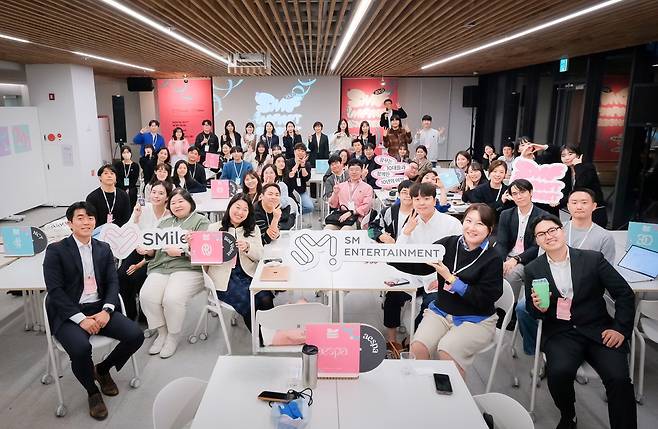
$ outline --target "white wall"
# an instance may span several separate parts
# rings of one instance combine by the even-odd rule
[[[62,139],[44,145],[43,153],[46,170],[47,201],[52,204],[65,206],[79,200],[83,200],[89,192],[99,185],[95,173],[101,162],[101,152],[100,148],[93,72],[92,68],[75,65],[53,64],[28,64],[25,69],[32,104],[38,109],[40,132],[44,137],[50,133],[61,133]],[[49,93],[55,94],[55,100],[49,100]]]

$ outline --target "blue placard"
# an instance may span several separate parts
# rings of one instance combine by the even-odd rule
[[[658,224],[633,222],[630,222],[628,227],[627,242],[627,249],[632,245],[652,250],[658,252]]]
[[[459,177],[454,169],[449,168],[447,169],[442,169],[438,171],[438,175],[446,189],[447,190],[457,187],[460,183]]]
[[[559,70],[560,72],[564,72],[568,71],[568,66],[569,62],[568,58],[561,58],[560,61]]]
[[[3,239],[5,256],[32,256],[35,254],[33,241],[30,227],[1,227],[1,231]]]
[[[329,169],[329,167],[328,160],[322,159],[317,159],[315,165],[315,169],[317,173],[321,174],[325,174]]]

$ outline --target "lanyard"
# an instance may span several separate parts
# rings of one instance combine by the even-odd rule
[[[196,163],[195,162],[194,167],[192,174],[192,177],[195,178],[196,176],[196,170],[198,163]]]
[[[115,206],[116,200],[116,190],[113,194],[113,203],[111,207],[110,206],[105,192],[101,189],[103,195],[108,209],[108,213],[111,215]]]
[[[498,191],[495,201],[498,201],[499,200],[503,187],[501,182],[501,186],[499,190]],[[492,189],[494,189],[493,187]]]
[[[459,239],[458,238],[457,242],[452,274],[456,276],[459,273],[474,265],[477,261],[488,248],[489,246],[489,242],[488,240],[478,256],[472,262],[465,266],[457,270],[457,263],[459,247],[463,237]],[[465,243],[465,238],[464,241]]]
[[[124,177],[128,178],[132,167],[132,163],[128,165],[128,169],[126,171],[126,167],[125,163],[123,166],[124,172]]]
[[[243,170],[244,166],[244,164],[242,162],[240,163],[241,165],[240,173],[238,173],[235,161],[233,164],[235,173],[237,177],[235,178],[241,179],[241,174]]]
[[[348,182],[349,201],[353,201],[353,198],[356,191],[358,188],[359,184],[358,181],[356,185],[355,185],[353,190],[351,189],[352,187],[350,183]]]
[[[590,226],[585,235],[585,236],[578,246],[572,246],[572,226],[570,223],[569,227],[568,244],[568,245],[575,248],[580,249],[584,243],[587,239],[589,234],[593,228],[594,223]]]

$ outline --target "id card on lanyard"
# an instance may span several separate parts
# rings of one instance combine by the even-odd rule
[[[107,223],[112,223],[113,221],[113,209],[114,209],[117,197],[116,194],[116,190],[113,194],[113,203],[111,207],[110,206],[106,195],[104,191],[101,188],[101,191],[104,197],[108,211],[107,219]]]

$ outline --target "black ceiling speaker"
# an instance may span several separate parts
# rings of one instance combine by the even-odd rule
[[[148,92],[153,91],[154,88],[153,79],[149,77],[128,77],[127,82],[128,90],[134,92],[143,91]]]
[[[463,86],[463,108],[472,108],[478,106],[478,86],[474,85],[475,86]]]

